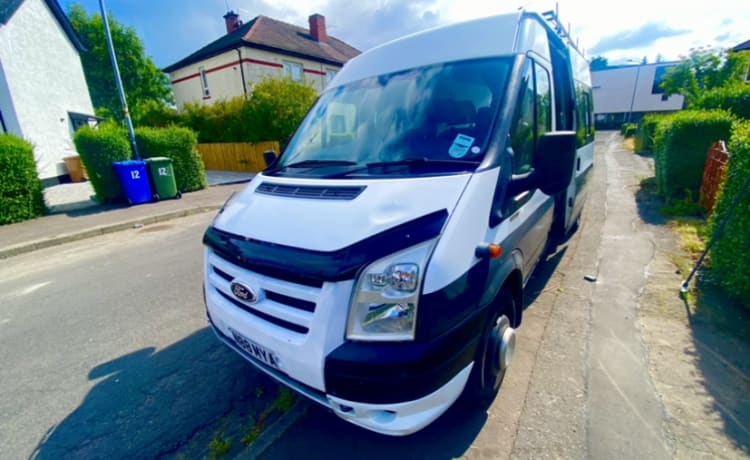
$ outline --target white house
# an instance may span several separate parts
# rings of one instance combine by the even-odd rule
[[[226,34],[183,59],[163,69],[170,77],[177,105],[180,109],[186,102],[200,102],[209,104],[215,101],[248,94],[252,89],[250,85],[265,76],[287,75],[294,80],[311,82],[319,92],[346,62],[360,53],[357,49],[334,37],[328,35],[324,16],[315,13],[309,17],[309,30],[264,16],[258,16],[244,24],[236,13],[229,11],[225,16]]]
[[[607,128],[618,127],[623,123],[629,121],[637,121],[646,113],[677,111],[683,109],[684,99],[682,95],[667,96],[659,86],[667,69],[677,62],[658,63],[611,67],[600,70],[591,71],[594,99],[595,119],[598,127]]]
[[[68,174],[63,162],[64,157],[77,155],[71,138],[75,129],[93,117],[94,111],[78,53],[85,48],[56,0],[0,0],[0,132],[12,133],[29,141],[34,145],[38,174],[44,185],[54,184]]]

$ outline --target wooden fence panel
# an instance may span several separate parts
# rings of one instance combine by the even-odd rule
[[[716,196],[723,181],[726,167],[729,157],[724,141],[717,141],[709,149],[705,165],[700,194],[700,204],[710,215],[714,207]]]
[[[216,143],[198,144],[197,147],[202,156],[206,169],[213,170],[233,171],[242,172],[258,172],[265,169],[266,165],[262,153],[268,150],[273,150],[279,152],[279,143],[275,141],[251,143]]]

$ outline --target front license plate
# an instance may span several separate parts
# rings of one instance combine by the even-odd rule
[[[280,361],[277,355],[271,351],[247,338],[231,328],[230,331],[236,344],[254,358],[271,367],[277,369],[281,369]]]

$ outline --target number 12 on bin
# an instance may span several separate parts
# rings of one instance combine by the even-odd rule
[[[158,175],[161,176],[168,176],[167,168],[165,167],[159,167],[158,170]]]
[[[138,170],[132,170],[130,171],[131,179],[135,180],[140,179],[140,171]]]

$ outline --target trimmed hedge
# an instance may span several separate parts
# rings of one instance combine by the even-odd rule
[[[625,123],[621,125],[620,132],[625,138],[631,137],[635,135],[636,131],[636,126],[638,126],[634,123]]]
[[[656,176],[659,193],[667,199],[684,197],[687,193],[698,197],[708,148],[714,141],[729,139],[733,120],[730,113],[719,111],[681,111],[662,118],[657,126],[654,142]]]
[[[82,127],[75,133],[74,140],[76,148],[87,171],[97,199],[101,203],[108,203],[123,198],[123,192],[111,163],[131,159],[132,153],[125,131],[114,124],[105,123],[96,129],[86,126]]]
[[[40,216],[45,212],[45,207],[41,185],[36,168],[32,145],[26,141],[10,134],[0,134],[0,196],[0,225],[17,222]]]
[[[292,135],[295,129],[317,98],[317,93],[311,85],[293,81],[287,77],[282,78],[266,78],[252,86],[252,92],[249,97],[237,97],[227,100],[220,100],[210,105],[195,103],[186,103],[179,117],[178,124],[185,126],[196,132],[200,143],[278,141],[282,143]]]
[[[197,150],[197,139],[195,133],[189,129],[181,127],[170,127],[168,128],[142,128],[136,129],[136,140],[141,157],[145,158],[156,157],[166,157],[171,158],[178,191],[187,192],[198,190],[207,187],[205,168],[201,155]]]
[[[750,120],[750,85],[743,83],[743,84],[713,89],[702,94],[695,103],[696,109],[721,109],[729,111],[739,118]]]
[[[711,251],[711,267],[717,281],[727,292],[742,299],[746,306],[750,306],[750,236],[750,190],[745,190],[726,225],[723,234],[717,238]],[[750,176],[750,121],[743,121],[735,125],[728,147],[729,151],[733,153],[729,162],[725,179],[717,199],[715,210],[710,220],[711,232],[716,232],[744,183]]]
[[[642,117],[637,126],[635,137],[635,148],[636,152],[653,152],[653,143],[654,137],[658,123],[665,116],[660,114],[647,114]]]

